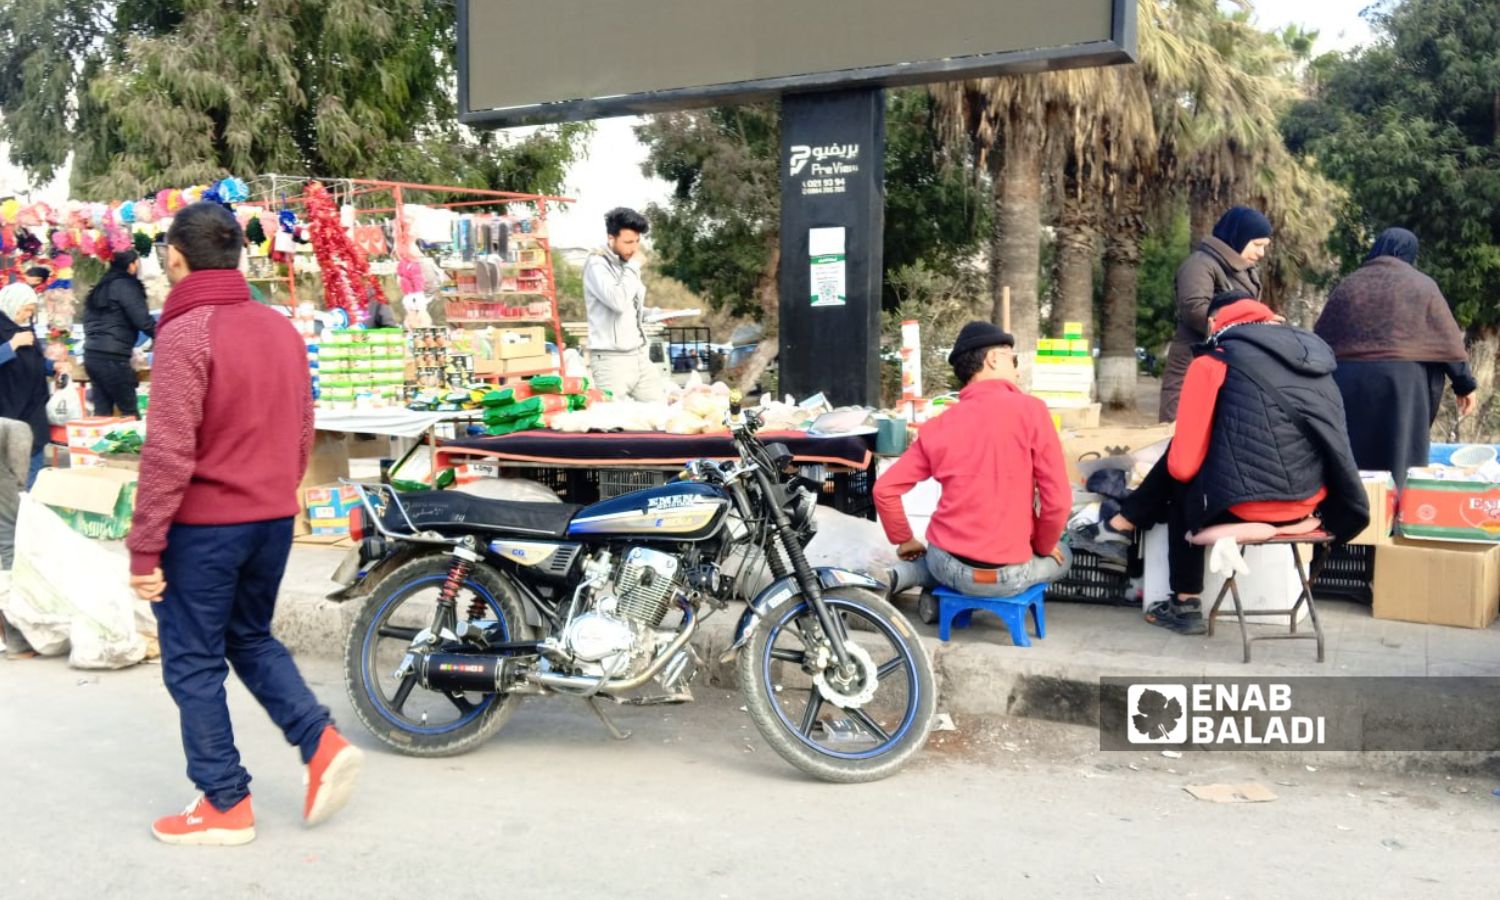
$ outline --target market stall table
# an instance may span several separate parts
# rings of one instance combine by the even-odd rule
[[[677,435],[649,432],[575,434],[537,430],[501,436],[484,436],[441,441],[435,455],[437,469],[458,465],[491,466],[497,476],[508,470],[526,470],[520,477],[531,477],[566,495],[571,502],[585,502],[659,484],[692,459],[737,459],[731,436],[724,434]],[[794,431],[762,432],[763,442],[785,444],[800,467],[820,467],[826,473],[824,496],[834,507],[851,514],[873,518],[874,435],[816,436]]]
[[[439,446],[437,430],[441,425],[472,420],[478,414],[474,411],[422,412],[398,408],[364,410],[334,410],[318,409],[315,413],[315,430],[329,432],[351,434],[366,434],[414,440],[411,448],[391,468],[390,475],[401,469],[424,443],[432,449],[436,460]],[[440,467],[435,465],[429,476],[429,483]]]

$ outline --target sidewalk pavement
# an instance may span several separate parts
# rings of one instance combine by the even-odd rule
[[[1339,601],[1318,601],[1325,632],[1326,662],[1318,664],[1312,641],[1254,643],[1251,664],[1244,664],[1238,625],[1233,619],[1220,619],[1212,638],[1181,636],[1146,623],[1138,609],[1055,602],[1045,608],[1048,636],[1027,648],[1014,646],[1004,626],[995,618],[979,613],[970,629],[955,630],[949,643],[938,642],[935,627],[916,622],[914,592],[897,601],[927,643],[940,679],[944,708],[957,713],[1018,715],[1092,724],[1095,710],[1092,704],[1101,677],[1162,676],[1168,677],[1421,676],[1500,676],[1500,623],[1482,631],[1372,619],[1369,606]],[[331,602],[325,596],[337,587],[329,580],[344,551],[298,545],[292,555],[275,623],[279,635],[298,654],[339,658],[356,605]],[[735,607],[707,618],[696,641],[709,667],[729,641],[740,611]],[[1269,633],[1284,626],[1252,626],[1252,633]],[[714,677],[727,684],[733,673],[713,670]],[[1311,630],[1310,619],[1298,628]]]

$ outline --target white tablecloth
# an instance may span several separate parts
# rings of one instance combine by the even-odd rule
[[[420,438],[435,425],[448,421],[470,418],[477,414],[473,412],[420,412],[402,409],[389,409],[348,411],[316,410],[316,429],[322,431],[369,434],[406,438]]]

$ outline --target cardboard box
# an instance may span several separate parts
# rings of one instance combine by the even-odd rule
[[[300,488],[336,483],[341,479],[350,478],[349,455],[347,436],[343,433],[319,431],[315,435],[315,443],[309,459],[309,464],[300,484]]]
[[[104,465],[103,457],[99,454],[83,448],[70,448],[66,451],[68,455],[68,468],[78,468],[101,467]]]
[[[76,531],[90,538],[106,540],[121,540],[129,533],[133,514],[138,474],[127,470],[101,467],[46,469],[41,471],[31,493],[33,497],[53,509]]]
[[[1081,485],[1084,479],[1078,464],[1082,461],[1113,456],[1124,456],[1171,438],[1175,427],[1170,423],[1145,427],[1110,427],[1064,431],[1061,439],[1069,480]]]
[[[489,360],[475,359],[475,374],[480,375],[497,375],[554,371],[556,367],[550,354],[541,356],[517,358],[501,360]]]
[[[79,449],[89,451],[110,432],[119,430],[126,425],[135,426],[135,420],[117,417],[92,417],[67,422],[67,444],[70,449]]]
[[[1500,612],[1500,544],[1446,543],[1398,539],[1392,543],[1377,547],[1373,599],[1374,618],[1482,629],[1493,623]]]
[[[361,502],[358,489],[352,486],[335,484],[306,489],[304,493],[304,509],[311,536],[346,536],[349,532],[349,514]]]
[[[1397,496],[1393,476],[1387,472],[1360,472],[1370,507],[1370,525],[1348,543],[1352,545],[1376,546],[1391,544],[1396,514]]]
[[[546,355],[546,330],[540,326],[533,327],[496,329],[492,331],[492,357],[497,360],[506,360],[532,358]]]
[[[1420,540],[1493,543],[1500,540],[1500,485],[1484,481],[1433,478],[1431,469],[1410,469],[1406,485],[1400,499],[1398,518],[1400,534],[1404,537]]]
[[[1081,407],[1061,406],[1055,406],[1049,403],[1047,408],[1062,429],[1091,429],[1099,427],[1102,411],[1102,404],[1092,403]]]

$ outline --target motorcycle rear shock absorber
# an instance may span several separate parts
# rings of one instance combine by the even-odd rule
[[[453,560],[446,578],[440,590],[438,601],[439,616],[447,620],[444,624],[456,626],[456,602],[458,594],[482,557],[467,547],[460,546],[453,549]],[[483,599],[476,592],[475,597],[469,608],[469,619],[483,618],[485,606]]]

